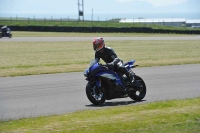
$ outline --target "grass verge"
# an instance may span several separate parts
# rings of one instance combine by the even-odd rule
[[[199,133],[200,129],[200,98],[193,98],[195,99],[175,100],[137,105],[118,106],[111,108],[92,110],[78,111],[74,113],[71,113],[63,115],[59,115],[44,117],[32,118],[10,121],[5,121],[0,122],[0,132],[5,133],[32,133],[36,132],[43,133],[53,133],[57,132],[70,133],[89,133],[87,132],[100,133],[104,132],[107,133],[131,133],[135,132],[146,133],[193,133]]]
[[[91,59],[94,58],[94,50],[93,52],[91,41],[78,41],[76,42],[0,42],[0,77],[11,76],[17,76],[43,74],[82,71],[88,66]],[[185,41],[171,41],[166,41],[106,41],[106,45],[112,47],[120,58],[125,62],[132,59],[136,59],[136,63],[142,67],[157,66],[171,65],[186,64],[195,64],[200,63],[200,42],[195,40]]]

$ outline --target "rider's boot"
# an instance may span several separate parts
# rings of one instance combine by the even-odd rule
[[[130,82],[130,84],[133,84],[135,80],[134,77],[135,76],[131,73],[129,73],[128,70],[125,74],[128,78]]]
[[[131,73],[127,72],[125,75],[129,78],[130,84],[134,90],[139,91],[141,92],[143,88],[141,87],[140,83],[135,81],[134,75]]]
[[[125,74],[127,77],[131,86],[133,85],[134,81],[134,76],[130,73],[127,71]],[[126,91],[126,92],[130,90],[127,88],[126,87],[124,91]]]

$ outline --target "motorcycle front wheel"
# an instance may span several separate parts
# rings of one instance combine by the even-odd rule
[[[100,105],[104,103],[106,99],[106,97],[105,92],[101,88],[96,86],[95,84],[96,82],[89,81],[86,86],[86,94],[91,103],[93,103],[95,105]]]
[[[142,90],[141,91],[131,90],[129,93],[129,97],[134,100],[136,101],[140,101],[145,97],[146,93],[146,87],[145,83],[141,77],[135,75],[135,80],[139,81],[140,85],[142,88]]]

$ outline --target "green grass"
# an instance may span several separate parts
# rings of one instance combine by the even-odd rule
[[[3,133],[53,133],[57,132],[62,133],[89,133],[87,132],[96,133],[158,133],[199,133],[200,129],[200,98],[193,98],[195,99],[177,100],[167,101],[163,102],[159,102],[137,105],[115,106],[117,107],[103,109],[79,111],[72,113],[61,115],[50,116],[46,117],[30,118],[18,120],[0,122],[0,132]]]
[[[62,19],[53,20],[49,19],[40,19],[42,20],[35,19],[37,20],[31,19],[26,19],[18,18],[17,21],[15,17],[15,19],[5,18],[0,18],[0,25],[17,26],[54,26],[79,27],[147,27],[155,29],[160,29],[177,30],[200,30],[198,29],[194,29],[186,27],[181,27],[165,26],[154,24],[135,23],[119,23],[119,21],[120,19],[105,21],[83,21],[85,22],[79,21],[70,21]]]
[[[91,41],[73,42],[0,42],[0,77],[39,74],[59,73],[68,72],[83,71],[89,64],[90,60],[94,58],[94,52],[92,48],[92,39]],[[200,63],[200,41],[191,40],[189,41],[106,41],[106,45],[112,47],[120,58],[124,61],[128,61],[132,59],[136,59],[136,63],[140,65],[140,67],[161,66],[168,65],[191,64],[195,64]]]

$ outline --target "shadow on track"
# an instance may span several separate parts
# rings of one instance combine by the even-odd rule
[[[140,101],[126,101],[118,102],[120,101],[116,102],[106,102],[102,105],[96,105],[92,104],[88,105],[84,105],[87,107],[99,107],[112,106],[116,106],[127,105],[137,103],[146,101],[147,100],[142,100]]]

